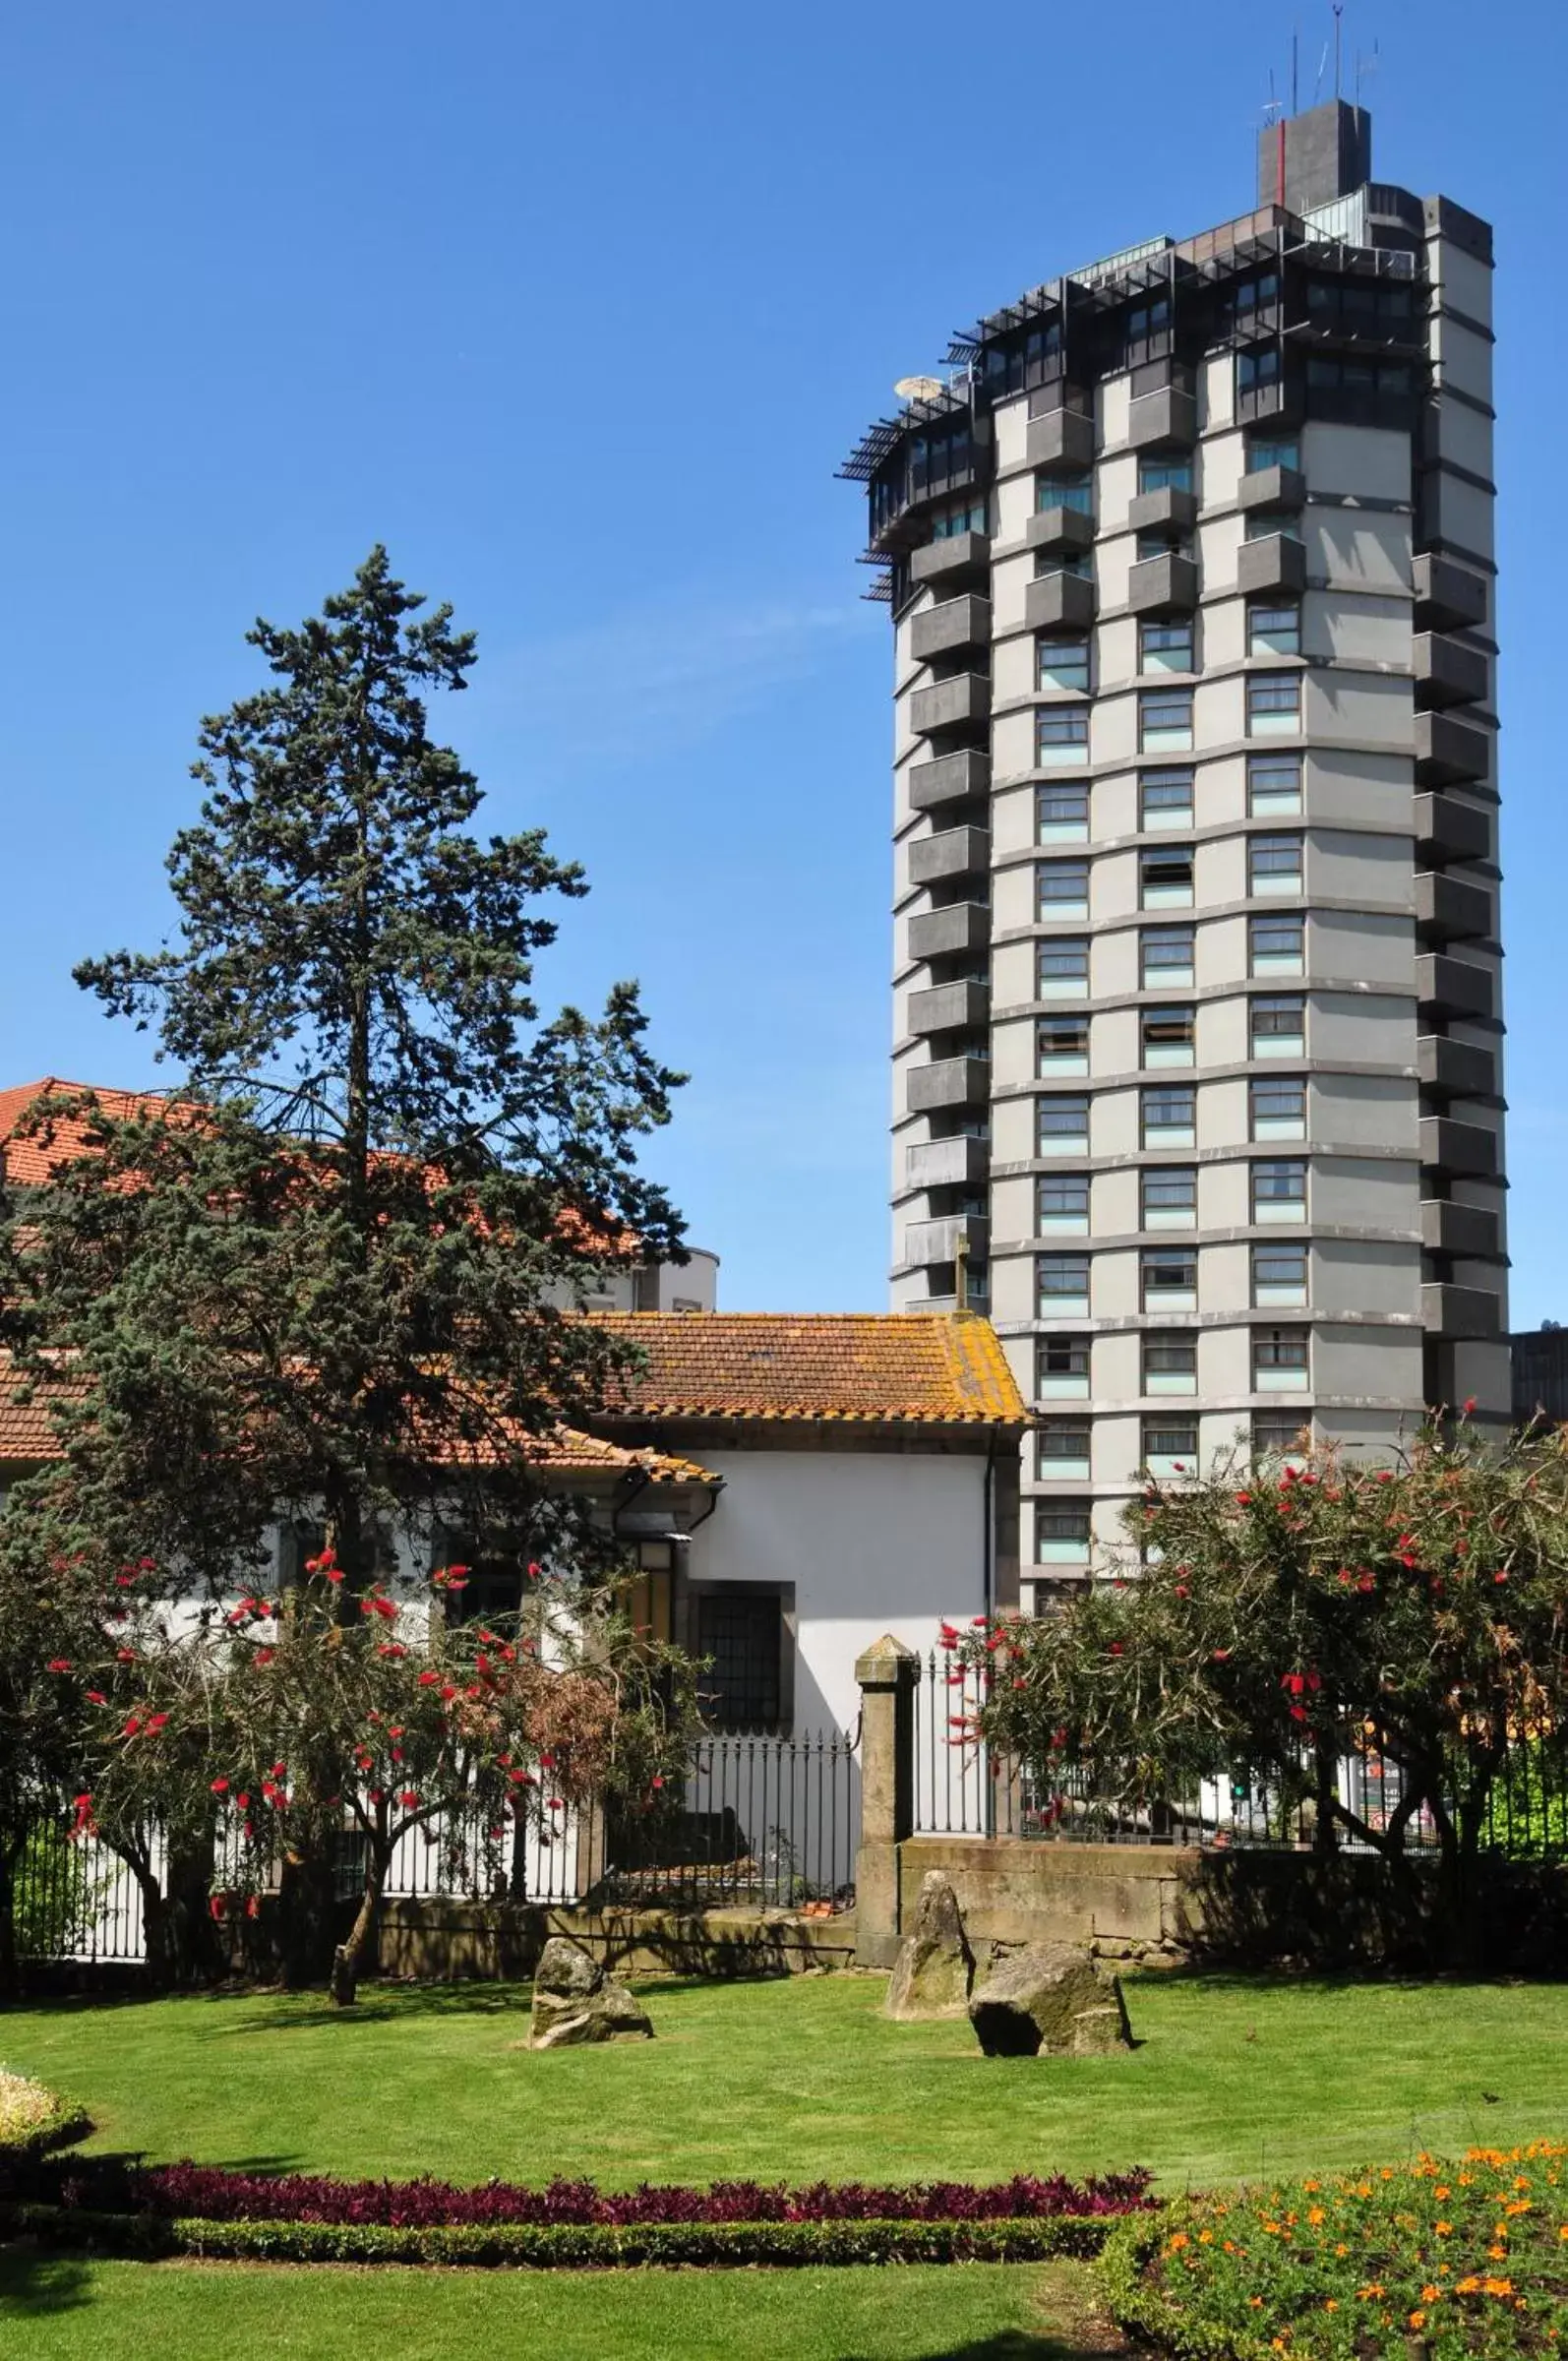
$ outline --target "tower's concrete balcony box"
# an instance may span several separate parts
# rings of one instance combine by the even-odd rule
[[[1420,711],[1415,715],[1415,753],[1417,781],[1425,786],[1486,780],[1490,765],[1491,742],[1486,731],[1447,713]]]
[[[1127,524],[1130,531],[1137,533],[1166,533],[1176,537],[1192,530],[1197,520],[1198,503],[1194,492],[1170,486],[1135,495],[1129,507]]]
[[[1425,940],[1437,941],[1466,938],[1489,938],[1496,931],[1492,896],[1484,885],[1440,872],[1421,872],[1416,878],[1416,916],[1418,936]]]
[[[1062,406],[1029,420],[1026,432],[1026,456],[1029,465],[1036,468],[1087,468],[1093,461],[1095,451],[1095,429],[1093,416],[1077,408]]]
[[[1420,953],[1416,959],[1417,1003],[1423,1017],[1492,1017],[1494,994],[1492,973],[1477,964],[1440,953]]]
[[[992,705],[992,683],[986,675],[965,672],[913,693],[910,702],[912,728],[919,734],[931,736],[987,723]]]
[[[903,1261],[907,1268],[954,1263],[961,1241],[969,1256],[977,1260],[985,1260],[989,1247],[990,1224],[984,1217],[970,1215],[949,1217],[906,1225],[903,1236]]]
[[[930,811],[984,795],[989,791],[992,761],[988,753],[970,748],[911,766],[908,775],[909,800],[913,810]]]
[[[990,1059],[966,1056],[909,1067],[906,1104],[912,1115],[989,1105],[992,1082]]]
[[[992,913],[988,905],[964,901],[911,918],[908,933],[910,958],[919,962],[990,949]]]
[[[1470,1259],[1489,1260],[1500,1259],[1499,1226],[1496,1215],[1486,1208],[1460,1203],[1449,1199],[1424,1199],[1420,1206],[1421,1242],[1425,1251]]]
[[[906,1150],[905,1179],[907,1187],[918,1190],[983,1184],[990,1176],[990,1142],[965,1133],[950,1138],[910,1144]]]
[[[989,576],[991,543],[988,534],[970,531],[935,540],[917,549],[910,558],[910,579],[916,587],[976,575]]]
[[[1496,1093],[1497,1075],[1495,1060],[1490,1049],[1442,1035],[1424,1034],[1417,1037],[1417,1072],[1422,1092],[1436,1098],[1488,1098]]]
[[[1133,564],[1128,575],[1128,604],[1135,614],[1191,613],[1197,604],[1198,585],[1196,562],[1173,552]]]
[[[1480,629],[1485,625],[1487,604],[1484,578],[1453,561],[1428,552],[1415,556],[1413,575],[1417,625],[1423,630]]]
[[[1303,542],[1288,534],[1272,534],[1241,543],[1237,561],[1237,589],[1244,595],[1284,592],[1297,595],[1304,591],[1306,580],[1306,554]]]
[[[1250,471],[1242,475],[1237,491],[1237,505],[1241,512],[1290,513],[1300,511],[1305,503],[1306,488],[1304,476],[1297,468],[1275,465]]]
[[[1488,666],[1484,654],[1439,632],[1418,633],[1414,639],[1414,668],[1419,702],[1427,708],[1485,701],[1488,692]]]
[[[1025,589],[1025,624],[1031,631],[1087,630],[1093,623],[1096,611],[1096,586],[1091,578],[1057,570],[1030,580]]]
[[[1426,1283],[1421,1288],[1423,1325],[1428,1331],[1463,1340],[1480,1340],[1500,1335],[1499,1297],[1488,1289],[1472,1288],[1446,1283]]]
[[[1488,812],[1477,806],[1466,804],[1451,796],[1427,793],[1416,795],[1415,808],[1417,851],[1419,858],[1443,863],[1487,860],[1491,846],[1491,825]]]
[[[1030,517],[1026,526],[1025,541],[1028,549],[1082,553],[1091,549],[1095,538],[1095,523],[1093,517],[1078,509],[1053,503]]]
[[[973,593],[961,593],[921,611],[914,617],[911,629],[911,651],[917,662],[929,662],[932,658],[965,648],[990,644],[992,626],[991,600]]]
[[[912,994],[907,1007],[910,1032],[922,1036],[982,1029],[988,1023],[990,995],[988,987],[971,979],[929,988]]]
[[[983,876],[990,872],[991,838],[989,830],[971,826],[943,830],[915,840],[909,846],[908,873],[912,886],[945,883],[972,874]]]
[[[1135,450],[1193,446],[1197,436],[1197,405],[1193,394],[1174,386],[1133,397],[1129,409],[1128,443]]]
[[[1422,1117],[1418,1123],[1420,1163],[1426,1170],[1465,1179],[1492,1179],[1497,1175],[1497,1135],[1488,1128],[1446,1117]]]

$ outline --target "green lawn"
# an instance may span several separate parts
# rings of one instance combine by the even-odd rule
[[[646,1988],[658,2037],[650,2043],[532,2055],[519,1992],[485,1986],[372,1990],[357,2011],[335,2014],[319,1997],[255,1996],[36,2006],[0,2019],[0,2061],[36,2076],[92,2113],[100,2146],[261,2168],[306,2168],[352,2175],[542,2178],[581,2172],[614,2186],[649,2179],[997,2177],[1015,2169],[1082,2171],[1148,2162],[1171,2188],[1542,2135],[1568,2129],[1568,1985],[1273,1983],[1236,1978],[1142,1979],[1127,1986],[1138,2051],[1107,2061],[982,2060],[966,2024],[894,2027],[879,2017],[882,1979],[851,1975],[714,1985],[655,1984]]]

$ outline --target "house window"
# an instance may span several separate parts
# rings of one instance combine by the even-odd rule
[[[1087,633],[1072,634],[1041,634],[1036,638],[1038,686],[1042,689],[1069,690],[1087,695],[1090,685],[1090,642]]]
[[[1254,511],[1246,512],[1243,522],[1243,538],[1248,542],[1279,538],[1300,541],[1302,537],[1299,519],[1294,512]]]
[[[1302,890],[1303,840],[1299,834],[1260,834],[1250,837],[1248,844],[1249,893],[1253,896],[1299,894]]]
[[[1036,741],[1037,764],[1042,767],[1080,764],[1087,759],[1089,732],[1089,710],[1087,706],[1048,705],[1036,708]]]
[[[1037,997],[1042,999],[1085,999],[1089,992],[1089,940],[1083,938],[1041,940],[1037,945]]]
[[[1261,817],[1300,813],[1302,807],[1302,767],[1299,756],[1250,756],[1247,765],[1248,809],[1250,817]]]
[[[1255,1459],[1283,1458],[1300,1465],[1310,1450],[1310,1423],[1295,1413],[1254,1413],[1251,1423],[1251,1452]]]
[[[1246,686],[1247,733],[1252,736],[1296,734],[1301,727],[1301,677],[1299,673],[1270,674],[1248,675]]]
[[[1037,1398],[1087,1398],[1090,1390],[1090,1340],[1086,1337],[1063,1336],[1041,1339],[1037,1353]]]
[[[1278,385],[1282,374],[1282,356],[1278,345],[1272,344],[1240,351],[1236,354],[1236,389],[1238,396],[1253,394]]]
[[[1189,827],[1193,818],[1193,771],[1189,768],[1145,769],[1140,778],[1140,820],[1144,831]]]
[[[1299,444],[1297,437],[1278,437],[1258,436],[1248,439],[1245,445],[1245,469],[1247,473],[1256,473],[1275,468],[1300,471]]]
[[[1042,786],[1037,792],[1036,811],[1037,840],[1042,843],[1081,841],[1087,838],[1089,817],[1089,788],[1085,785]]]
[[[1166,752],[1190,751],[1193,741],[1193,695],[1191,690],[1142,691],[1139,699],[1140,749],[1145,752]]]
[[[1036,511],[1041,514],[1058,507],[1092,516],[1094,512],[1093,478],[1092,469],[1057,473],[1043,472],[1036,475]]]
[[[1298,1077],[1270,1078],[1263,1080],[1253,1079],[1249,1085],[1250,1136],[1255,1140],[1283,1140],[1303,1139],[1306,1134],[1306,1084]]]
[[[1142,455],[1139,460],[1138,491],[1142,495],[1168,490],[1191,492],[1193,488],[1193,466],[1190,456]]]
[[[1189,1065],[1195,1061],[1195,1010],[1190,1006],[1147,1007],[1141,1012],[1140,1027],[1142,1061],[1146,1067],[1165,1065]]]
[[[1044,1318],[1088,1316],[1090,1297],[1089,1257],[1085,1254],[1051,1253],[1039,1256],[1036,1264],[1038,1317]]]
[[[1145,1394],[1194,1394],[1197,1389],[1197,1340],[1195,1334],[1178,1332],[1174,1334],[1146,1333],[1142,1341],[1143,1387]]]
[[[1303,1307],[1307,1302],[1307,1254],[1304,1246],[1272,1244],[1254,1245],[1251,1253],[1253,1304],[1261,1308]]]
[[[1174,555],[1190,558],[1194,549],[1191,534],[1175,534],[1162,530],[1139,531],[1135,539],[1135,556],[1138,563],[1153,561]]]
[[[1299,603],[1293,601],[1255,600],[1249,604],[1247,612],[1247,651],[1250,656],[1300,655],[1301,620]]]
[[[1195,1310],[1197,1306],[1197,1257],[1195,1249],[1187,1247],[1144,1248],[1140,1260],[1140,1270],[1143,1306],[1148,1311]]]
[[[1090,1554],[1092,1530],[1090,1509],[1087,1504],[1053,1503],[1036,1503],[1034,1514],[1037,1562],[1044,1564],[1086,1564]]]
[[[1191,846],[1162,846],[1142,848],[1139,858],[1140,906],[1146,909],[1161,907],[1186,907],[1192,904],[1194,884],[1194,852]]]
[[[1191,925],[1144,928],[1140,935],[1141,980],[1144,989],[1167,989],[1176,985],[1190,985],[1194,982],[1195,931]]]
[[[1087,1149],[1089,1134],[1089,1100],[1086,1094],[1058,1094],[1040,1098],[1037,1102],[1037,1153],[1042,1156],[1084,1153]]]
[[[1144,1229],[1195,1227],[1197,1208],[1197,1173],[1195,1168],[1148,1167],[1141,1174],[1141,1215]]]
[[[1089,1068],[1089,1023],[1086,1016],[1070,1015],[1043,1018],[1037,1022],[1037,1073],[1051,1077],[1087,1074]]]
[[[1253,1382],[1255,1391],[1284,1391],[1304,1389],[1309,1382],[1309,1343],[1306,1329],[1276,1328],[1256,1329],[1253,1338]]]
[[[708,1668],[698,1675],[697,1684],[703,1719],[711,1728],[775,1729],[783,1720],[783,1682],[784,1604],[779,1594],[750,1585],[734,1585],[702,1592],[694,1597],[694,1657],[711,1659]]]
[[[1190,672],[1194,670],[1194,629],[1191,618],[1175,621],[1142,622],[1139,629],[1139,671],[1146,674],[1153,672]]]
[[[1195,1090],[1189,1086],[1152,1086],[1144,1089],[1141,1096],[1142,1141],[1150,1148],[1195,1146]]]
[[[1084,1233],[1089,1228],[1090,1180],[1086,1175],[1053,1175],[1041,1177],[1037,1182],[1037,1230],[1040,1235]]]
[[[1084,859],[1039,863],[1036,874],[1038,915],[1042,920],[1086,919],[1089,914],[1089,865]]]
[[[1275,975],[1302,975],[1304,971],[1304,921],[1299,915],[1253,916],[1249,921],[1250,973],[1256,977]]]
[[[1091,1425],[1086,1419],[1050,1419],[1043,1422],[1038,1431],[1038,1476],[1043,1481],[1088,1481],[1091,1471]]]
[[[1255,1059],[1303,1056],[1305,1051],[1305,1001],[1298,997],[1256,997],[1250,1002],[1251,1055]]]
[[[1252,1218],[1255,1223],[1302,1223],[1306,1217],[1307,1172],[1305,1163],[1299,1160],[1271,1160],[1254,1163],[1252,1167]]]
[[[1145,1419],[1142,1423],[1143,1462],[1150,1474],[1159,1477],[1192,1475],[1198,1473],[1198,1427],[1195,1420],[1164,1417]]]
[[[1043,549],[1036,552],[1034,571],[1037,579],[1057,574],[1093,580],[1093,560],[1090,552],[1061,549]]]
[[[988,506],[983,497],[948,503],[932,514],[932,539],[955,538],[970,532],[985,534],[989,528]]]

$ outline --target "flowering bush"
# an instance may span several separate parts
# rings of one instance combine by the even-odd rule
[[[1423,2156],[1412,2165],[1314,2178],[1262,2191],[1193,2200],[1165,2216],[1157,2232],[1119,2236],[1106,2259],[1117,2317],[1176,2354],[1269,2361],[1282,2352],[1304,2361],[1357,2361],[1391,2352],[1424,2361],[1520,2361],[1560,2351],[1568,2331],[1568,2145],[1541,2143],[1514,2150],[1473,2149],[1455,2166]]]
[[[86,2119],[42,2085],[0,2067],[0,2150],[31,2150],[67,2143],[87,2130]]]

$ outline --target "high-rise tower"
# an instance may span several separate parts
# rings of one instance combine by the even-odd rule
[[[1145,1468],[1169,1476],[1243,1438],[1281,1450],[1304,1427],[1379,1453],[1433,1401],[1508,1418],[1497,824],[1489,227],[1458,205],[1371,181],[1368,116],[1337,100],[1264,130],[1257,210],[1179,243],[1162,236],[1036,287],[952,341],[945,378],[905,381],[899,413],[870,429],[845,469],[869,487],[871,557],[892,608],[895,658],[893,1304],[989,1308],[1042,1423],[1026,1471],[1024,1572],[1042,1583],[1090,1568]]]

